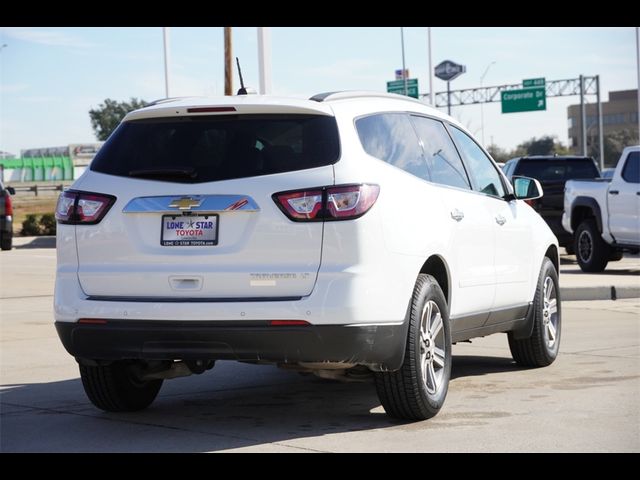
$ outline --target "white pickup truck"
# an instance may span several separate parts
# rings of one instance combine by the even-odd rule
[[[624,149],[611,179],[579,180],[572,180],[565,182],[564,209],[562,220],[563,228],[574,235],[574,246],[577,260],[582,270],[588,272],[599,272],[604,270],[610,260],[620,260],[624,251],[640,252],[640,146],[632,146]]]

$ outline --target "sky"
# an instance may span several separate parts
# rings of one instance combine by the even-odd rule
[[[0,150],[19,155],[21,149],[56,146],[95,141],[87,112],[108,98],[122,101],[134,97],[150,101],[165,97],[162,28],[158,27],[0,27]],[[600,75],[602,99],[607,101],[609,90],[637,89],[635,29],[631,27],[458,27],[433,27],[431,31],[433,66],[447,59],[466,66],[466,72],[451,83],[451,89],[480,87],[480,78],[486,70],[483,86],[519,83],[524,79],[543,77],[554,80]],[[272,51],[272,94],[305,98],[321,92],[341,90],[386,90],[386,81],[395,80],[394,71],[402,67],[400,27],[272,27],[271,31]],[[170,96],[215,96],[224,94],[223,27],[171,27],[170,37]],[[567,106],[579,102],[579,96],[547,98],[547,111],[501,114],[500,102],[485,104],[483,123],[479,105],[452,107],[452,115],[460,121],[481,141],[484,124],[484,143],[510,149],[533,137],[552,135],[567,144]],[[429,93],[427,27],[405,27],[404,31],[405,59],[411,77],[418,79],[420,93]],[[233,27],[233,55],[239,57],[245,84],[258,89],[257,29],[253,27]],[[435,78],[434,89],[438,92],[446,90],[446,82]],[[234,92],[240,86],[234,72]],[[595,102],[595,96],[587,96],[587,102]]]

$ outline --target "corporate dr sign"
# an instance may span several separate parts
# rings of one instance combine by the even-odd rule
[[[545,86],[540,87],[520,89],[505,90],[501,92],[501,97],[502,113],[509,113],[529,111],[546,110],[546,95]]]

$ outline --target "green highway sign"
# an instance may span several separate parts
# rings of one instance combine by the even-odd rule
[[[397,80],[393,81],[387,81],[387,93],[393,93],[403,95],[405,94],[405,80]],[[418,81],[417,77],[412,79],[406,79],[407,89],[407,95],[414,98],[418,99]]]
[[[543,76],[542,78],[526,79],[523,80],[522,84],[524,88],[536,87],[545,86],[545,79]]]
[[[540,87],[535,87],[520,89],[505,90],[501,92],[501,97],[502,113],[509,113],[529,111],[546,110],[546,97],[545,86]]]

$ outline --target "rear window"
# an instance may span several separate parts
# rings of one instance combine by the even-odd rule
[[[339,159],[339,142],[337,126],[334,117],[312,115],[226,115],[222,116],[200,116],[145,119],[122,123],[99,151],[91,164],[91,171],[120,176],[158,179],[178,182],[197,183],[248,177],[313,168],[333,164]]]
[[[579,159],[563,160],[560,159],[556,160],[521,160],[518,164],[513,175],[519,175],[531,177],[543,182],[562,181],[573,179],[590,179],[599,177],[599,173],[596,167],[592,161],[588,159]]]

